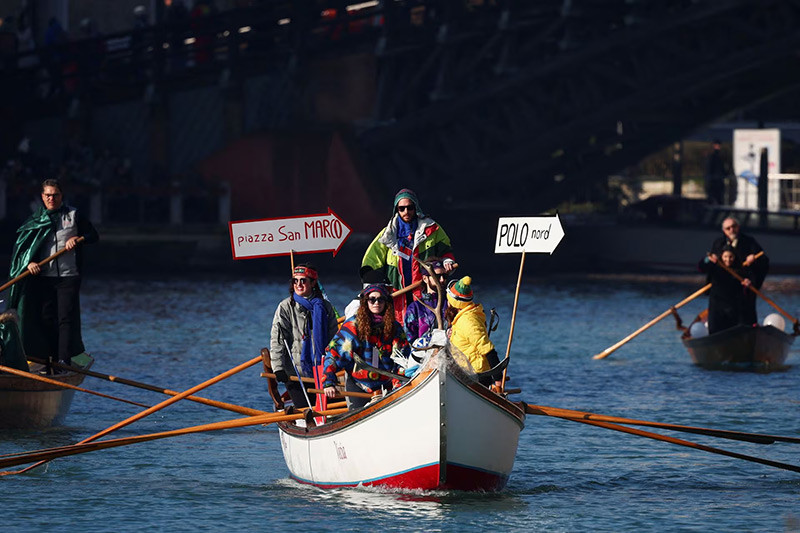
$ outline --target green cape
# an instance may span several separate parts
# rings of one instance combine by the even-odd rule
[[[56,228],[58,211],[49,212],[41,205],[37,210],[17,231],[17,237],[12,254],[9,278],[13,278],[23,273],[39,248],[45,240]],[[43,341],[44,337],[42,330],[40,316],[25,316],[26,289],[29,276],[12,286],[10,290],[8,308],[16,309],[19,316],[19,329],[22,335],[26,353],[43,358],[48,357],[47,349]]]

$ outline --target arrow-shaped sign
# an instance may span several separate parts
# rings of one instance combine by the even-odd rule
[[[495,243],[495,253],[547,253],[552,254],[555,249],[564,236],[564,231],[557,214],[552,216],[520,217],[511,217],[499,218],[498,227]]]
[[[229,222],[233,259],[245,259],[284,255],[292,253],[309,253],[332,252],[335,256],[351,232],[351,228],[328,207],[328,213],[284,218]]]

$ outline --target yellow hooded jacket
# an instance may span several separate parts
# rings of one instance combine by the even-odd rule
[[[491,368],[485,355],[495,348],[489,338],[485,323],[486,319],[482,304],[470,303],[459,311],[452,321],[450,342],[467,356],[475,372],[485,372]]]

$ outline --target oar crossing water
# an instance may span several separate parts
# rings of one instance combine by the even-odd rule
[[[240,372],[258,363],[262,360],[261,356],[258,356],[185,391],[141,412],[111,426],[100,432],[79,442],[78,444],[84,444],[98,439],[164,408],[199,391]],[[50,459],[45,459],[35,464],[15,472],[2,472],[0,475],[7,475],[23,473],[36,467],[48,461]]]
[[[621,424],[649,426],[663,429],[700,434],[713,437],[738,440],[761,444],[771,444],[777,442],[800,443],[800,438],[732,431],[662,423],[608,416],[580,411],[569,410],[530,404],[525,404],[525,409],[528,414],[554,417],[622,432],[660,441],[761,464],[781,469],[800,473],[800,466],[770,460],[721,449],[650,432],[627,427]]]

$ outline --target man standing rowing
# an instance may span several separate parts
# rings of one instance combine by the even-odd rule
[[[755,289],[760,289],[768,272],[769,266],[769,259],[765,254],[756,259],[756,254],[763,251],[761,245],[752,237],[741,232],[738,220],[732,216],[724,219],[722,226],[723,235],[713,242],[708,258],[714,264],[721,258],[724,247],[731,247],[736,257],[736,263],[747,269],[751,274],[750,280]],[[745,294],[742,314],[744,323],[752,324],[757,322],[756,307],[756,297],[754,292],[748,290]]]
[[[30,276],[12,286],[10,297],[9,308],[17,309],[20,319],[20,329],[26,354],[44,359],[56,358],[60,364],[69,365],[72,357],[84,352],[81,331],[79,292],[83,273],[82,251],[78,244],[81,237],[86,245],[99,241],[98,234],[91,222],[76,209],[64,203],[62,189],[57,179],[46,179],[42,185],[41,196],[43,204],[17,231],[17,238],[12,255],[10,277],[15,277],[27,270]],[[40,267],[39,262],[64,249],[69,251]]]
[[[362,274],[368,269],[383,270],[394,289],[401,289],[422,280],[422,274],[418,261],[436,257],[441,257],[445,272],[452,272],[455,262],[449,237],[441,226],[423,213],[416,195],[411,189],[402,189],[396,195],[394,201],[394,212],[387,226],[376,236],[363,257],[361,270]],[[395,314],[401,322],[407,304],[412,301],[412,295],[408,294],[401,302],[395,301]]]

